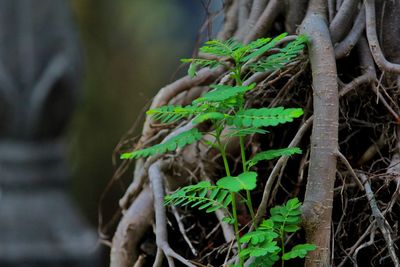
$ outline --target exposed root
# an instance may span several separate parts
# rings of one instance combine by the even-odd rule
[[[132,266],[136,261],[138,257],[138,252],[139,242],[151,225],[154,213],[153,204],[153,196],[152,192],[148,186],[145,186],[136,199],[127,210],[121,220],[114,235],[112,242],[112,246],[110,254],[110,267]]]

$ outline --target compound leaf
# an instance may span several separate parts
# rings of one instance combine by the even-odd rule
[[[226,209],[228,205],[232,202],[232,198],[230,193],[225,189],[212,185],[208,181],[203,181],[195,185],[190,185],[182,188],[170,195],[167,195],[165,198],[164,204],[167,205],[173,204],[177,206],[186,206],[191,205],[191,207],[196,207],[200,210],[205,209],[207,213],[215,211],[218,209]]]
[[[212,40],[205,42],[205,45],[200,48],[201,52],[213,55],[220,56],[231,56],[234,51],[244,46],[242,44],[236,40],[230,39],[225,41],[217,40]]]
[[[217,185],[232,192],[238,192],[241,190],[252,190],[256,187],[256,183],[257,173],[255,172],[245,172],[237,176],[230,176],[222,178],[218,180]]]
[[[198,104],[204,102],[222,102],[231,98],[235,97],[239,95],[243,95],[246,91],[253,89],[255,87],[255,83],[252,84],[248,86],[240,86],[218,85],[211,85],[210,87],[214,88],[215,89],[211,91],[206,93],[206,94],[199,98],[193,101],[193,104]]]
[[[301,149],[300,149],[296,147],[292,147],[288,148],[283,148],[281,149],[264,151],[257,154],[251,159],[247,162],[249,167],[251,167],[255,165],[260,161],[265,160],[270,160],[278,157],[285,156],[289,156],[295,154],[300,154],[302,153]]]
[[[287,33],[282,33],[271,40],[270,37],[263,41],[265,42],[262,47],[257,47],[257,49],[255,51],[244,57],[243,57],[241,61],[244,62],[248,61],[251,59],[262,55],[275,46],[277,42],[287,36]]]
[[[307,244],[307,243],[305,244],[300,244],[293,247],[291,251],[285,253],[282,257],[283,260],[289,260],[295,258],[304,258],[310,250],[311,251],[312,251],[316,249],[316,246],[312,244]]]
[[[202,138],[202,134],[198,131],[197,127],[188,131],[179,134],[171,138],[163,143],[158,144],[151,147],[122,154],[120,159],[131,159],[150,156],[158,154],[163,154],[169,151],[175,151],[178,147],[181,148],[187,145],[198,141]]]
[[[274,108],[270,108],[250,109],[243,110],[238,112],[232,119],[230,123],[234,125],[239,128],[244,127],[254,127],[256,128],[270,126],[275,126],[284,123],[293,121],[294,118],[298,118],[303,114],[303,110],[299,108],[289,108],[278,107]]]
[[[202,110],[198,107],[192,106],[187,106],[183,107],[181,106],[167,105],[158,108],[147,110],[146,114],[151,116],[154,120],[159,121],[163,123],[171,123],[179,120],[183,118],[198,114]]]

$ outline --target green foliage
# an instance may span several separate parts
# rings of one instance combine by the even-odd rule
[[[271,49],[281,40],[288,35],[286,34],[288,33],[283,33],[272,39],[268,38],[262,42],[264,42],[264,44],[260,47],[256,47],[259,49],[256,49],[249,54],[242,58],[243,61],[248,61],[254,58],[262,56],[264,54]],[[255,41],[249,44],[250,47],[252,43],[257,42]]]
[[[193,104],[196,104],[204,102],[215,102],[220,103],[232,98],[239,96],[241,96],[246,92],[254,88],[255,87],[255,83],[252,84],[248,86],[240,86],[218,85],[211,85],[210,87],[216,89],[207,93],[203,96],[193,101]]]
[[[204,53],[223,57],[230,56],[236,51],[239,49],[243,48],[244,45],[237,41],[232,39],[230,39],[225,41],[217,40],[212,40],[205,42],[204,46],[200,48],[200,51]]]
[[[255,88],[257,84],[243,85],[243,77],[255,72],[278,69],[293,61],[302,51],[307,40],[303,35],[281,48],[275,46],[287,35],[285,33],[273,38],[261,38],[248,44],[244,44],[232,39],[226,41],[214,40],[206,42],[204,46],[200,48],[200,52],[211,55],[208,59],[183,59],[182,61],[190,64],[188,72],[190,77],[195,76],[198,68],[207,67],[212,68],[223,65],[228,69],[231,80],[228,85],[210,85],[211,91],[196,99],[186,107],[169,105],[150,110],[146,113],[153,119],[165,123],[172,123],[182,119],[193,118],[193,123],[197,124],[207,121],[211,123],[210,135],[215,137],[215,141],[205,140],[205,143],[219,150],[225,167],[226,177],[219,179],[214,186],[208,182],[201,182],[197,184],[186,186],[165,197],[165,205],[186,206],[212,212],[221,209],[233,211],[223,221],[234,226],[240,261],[239,266],[243,266],[243,260],[252,257],[257,257],[251,266],[271,266],[280,259],[282,253],[282,260],[305,256],[307,252],[313,249],[312,245],[305,244],[293,247],[292,251],[285,253],[283,240],[286,234],[295,232],[299,229],[300,217],[300,202],[296,199],[289,200],[285,205],[271,208],[271,218],[262,222],[255,231],[239,236],[239,228],[236,207],[236,197],[240,196],[246,204],[255,225],[250,191],[256,188],[257,182],[257,173],[247,170],[262,160],[268,160],[281,156],[287,156],[301,153],[300,148],[287,148],[267,151],[259,153],[250,160],[246,160],[244,137],[248,135],[268,133],[263,127],[274,126],[292,121],[303,114],[302,109],[277,107],[273,108],[246,108],[245,103],[245,97],[247,92]],[[128,159],[151,156],[173,151],[200,140],[203,135],[196,128],[171,138],[163,143],[144,149],[122,154],[121,158]],[[232,175],[225,149],[226,145],[221,142],[222,136],[227,137],[238,137],[243,167],[243,172],[237,176]],[[240,242],[248,243],[247,247],[242,250]],[[241,191],[246,191],[245,197],[241,195]]]
[[[285,253],[282,257],[283,260],[289,260],[297,257],[300,258],[304,258],[310,250],[311,251],[312,251],[316,249],[316,246],[312,244],[301,244],[294,246],[291,251]]]
[[[187,186],[180,189],[174,193],[166,196],[164,204],[167,205],[186,206],[191,205],[192,208],[197,206],[199,210],[207,209],[206,210],[207,213],[212,212],[218,209],[226,209],[228,205],[230,205],[232,201],[232,197],[228,190],[222,188],[218,186],[212,186],[209,182],[203,181],[197,184]]]
[[[234,128],[230,128],[228,134],[227,132],[226,136],[231,137],[243,137],[247,135],[258,134],[265,134],[269,132],[261,128],[252,127],[246,128],[240,128],[232,127]]]
[[[250,67],[255,71],[264,72],[262,71],[273,70],[278,69],[283,67],[297,57],[300,52],[304,49],[307,39],[305,36],[300,36],[295,40],[287,44],[284,48],[281,48],[279,52],[270,56],[265,59],[261,60],[254,64],[251,64]]]
[[[206,113],[200,114],[200,115],[196,117],[193,121],[193,123],[198,124],[204,121],[208,120],[212,120],[219,121],[224,119],[225,118],[225,114],[218,112],[208,112]]]
[[[178,148],[181,148],[189,144],[196,142],[202,138],[202,134],[198,131],[199,130],[195,128],[188,131],[179,134],[171,138],[165,142],[160,144],[155,145],[151,147],[140,150],[132,151],[134,152],[125,153],[121,155],[121,159],[132,159],[136,158],[152,156],[158,154],[163,154],[168,151],[174,151]]]
[[[255,172],[245,172],[237,176],[230,176],[222,178],[218,180],[217,185],[221,187],[235,193],[239,192],[241,190],[252,190],[256,187],[256,183],[257,173]]]
[[[303,114],[303,110],[299,108],[290,108],[286,109],[282,107],[277,107],[275,108],[246,109],[239,111],[232,119],[230,123],[238,127],[252,127],[259,128],[257,127],[275,126],[284,123],[288,122],[292,122],[294,118],[298,118]]]
[[[300,210],[301,204],[297,198],[294,198],[287,201],[287,203],[281,206],[276,206],[270,209],[271,217],[267,220],[263,220],[259,227],[255,231],[247,233],[240,238],[242,242],[248,243],[247,247],[240,252],[244,258],[253,257],[257,257],[255,262],[250,266],[271,266],[280,259],[279,252],[282,252],[282,261],[289,260],[295,258],[304,258],[309,251],[315,250],[316,246],[309,244],[299,244],[293,247],[291,251],[287,252],[284,251],[285,238],[288,233],[294,233],[300,229],[301,216],[301,212]],[[280,241],[281,249],[278,245],[278,241]]]
[[[283,148],[281,149],[264,151],[257,154],[254,157],[248,161],[248,166],[251,167],[255,165],[260,161],[266,160],[270,160],[278,157],[285,156],[289,156],[295,154],[300,154],[302,153],[301,149],[300,149],[296,147],[292,147],[288,148]]]
[[[181,107],[183,106],[166,105],[168,106],[163,106],[155,109],[147,110],[146,114],[151,116],[154,120],[160,121],[163,123],[171,123],[192,115],[196,115],[202,109],[198,108],[200,107],[190,106]]]
[[[276,206],[270,210],[271,216],[271,220],[273,221],[275,229],[279,230],[281,235],[291,232],[295,232],[300,229],[299,225],[301,220],[301,213],[300,208],[301,204],[297,198],[293,198],[288,201],[285,205],[280,206]]]

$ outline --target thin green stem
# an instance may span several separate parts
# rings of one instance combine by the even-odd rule
[[[239,233],[238,220],[237,213],[236,198],[235,193],[231,192],[232,204],[232,213],[234,220],[234,225],[235,237],[237,242],[239,255],[240,255],[241,249],[241,245]],[[223,160],[226,173],[227,176],[231,176],[228,162],[225,149],[223,145],[221,144],[220,137],[222,131],[223,130],[218,127],[216,130],[216,140]],[[239,256],[240,264],[240,266],[243,266],[244,262],[243,258]]]
[[[254,212],[252,204],[251,194],[249,190],[246,190],[246,204],[249,210],[254,228],[257,229],[254,218],[255,218]],[[240,144],[241,156],[242,158],[243,172],[246,172],[247,170],[247,163],[245,153],[244,137],[242,136],[239,137]]]

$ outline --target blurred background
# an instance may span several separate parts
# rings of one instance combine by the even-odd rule
[[[107,266],[109,250],[97,242],[99,235],[97,231],[100,210],[106,225],[118,209],[118,201],[132,179],[131,169],[117,182],[107,187],[119,163],[113,160],[113,150],[128,131],[130,136],[139,135],[146,106],[160,88],[180,77],[186,72],[186,66],[181,66],[179,59],[191,57],[198,43],[212,37],[211,27],[204,25],[210,16],[209,11],[221,10],[223,0],[165,0],[0,0],[0,237],[0,266],[5,267],[67,267]],[[105,230],[105,238],[111,240],[115,223]],[[99,209],[99,200],[107,188],[106,194]],[[101,252],[94,254],[96,243]]]
[[[151,99],[161,87],[171,82],[186,72],[186,67],[182,67],[179,59],[191,57],[201,32],[204,39],[211,33],[208,28],[201,29],[207,18],[206,9],[220,10],[222,1],[178,0],[161,1],[153,0],[72,0],[72,6],[84,54],[85,70],[82,95],[68,132],[69,152],[69,161],[73,169],[73,178],[71,182],[71,191],[75,199],[93,226],[97,227],[99,198],[117,167],[112,164],[112,152],[122,137],[142,114]],[[105,220],[109,219],[118,207],[118,201],[131,179],[131,170],[123,178],[107,195],[101,208]],[[133,133],[140,134],[141,123],[138,123]]]

